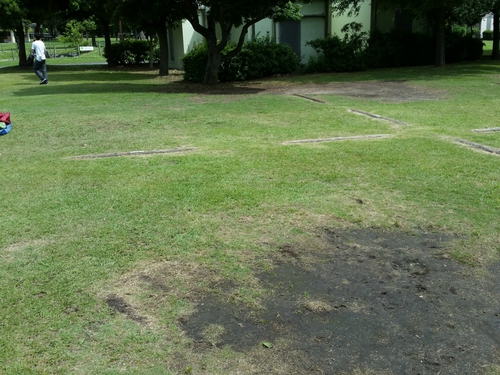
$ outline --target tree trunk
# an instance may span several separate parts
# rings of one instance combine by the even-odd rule
[[[435,63],[435,67],[445,67],[445,26],[446,24],[444,10],[439,9],[441,10],[437,10],[436,17],[435,31],[436,45]]]
[[[149,36],[147,38],[149,49],[149,68],[152,69],[154,64],[153,48],[153,38]]]
[[[27,64],[26,48],[25,39],[25,33],[23,24],[21,19],[20,18],[16,28],[16,32],[18,40],[18,53],[19,61],[18,66],[26,66]]]
[[[495,7],[493,14],[493,37],[492,56],[492,60],[500,60],[500,3],[499,6]]]
[[[109,67],[113,67],[114,65],[112,53],[111,42],[111,36],[109,24],[107,21],[104,21],[102,25],[103,26],[103,30],[105,41],[105,47],[107,58],[107,63]]]
[[[166,76],[169,74],[168,69],[169,61],[168,44],[167,27],[166,22],[161,22],[157,29],[160,52],[159,73],[160,76]]]
[[[218,76],[220,68],[221,62],[221,52],[209,51],[208,54],[207,64],[203,84],[214,85],[219,83],[219,76]]]

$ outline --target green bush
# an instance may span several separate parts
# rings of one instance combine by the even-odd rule
[[[208,49],[207,48],[206,42],[200,42],[202,43],[195,44],[191,50],[183,56],[182,61],[184,72],[184,79],[188,81],[197,82],[202,82],[204,78],[207,62]]]
[[[483,44],[482,40],[473,37],[469,34],[464,34],[456,31],[452,31],[446,35],[446,63],[452,63],[466,60],[469,61],[474,61],[479,60],[483,52]]]
[[[295,72],[299,66],[299,62],[298,58],[293,51],[290,46],[283,44],[276,44],[268,35],[254,40],[245,44],[240,52],[231,59],[222,63],[220,68],[219,75],[220,81],[229,81],[246,80],[279,74],[289,74]],[[200,43],[187,53],[182,60],[184,69],[184,78],[189,81],[202,82],[204,77],[207,61],[208,50],[205,43]],[[236,47],[234,44],[229,44],[222,52],[224,55]]]
[[[361,24],[356,23],[352,23],[345,26],[342,30],[345,34],[342,39],[335,35],[313,40],[306,43],[306,45],[310,46],[317,52],[317,57],[310,57],[308,64],[302,69],[306,72],[343,72],[364,70],[368,67],[366,56],[366,33],[361,32]]]
[[[386,33],[378,31],[371,32],[368,39],[368,44],[366,56],[369,68],[379,68],[409,66],[425,65],[430,64],[434,61],[435,47],[435,43],[433,38],[424,34],[398,30],[393,30]]]
[[[116,43],[111,45],[111,57],[106,48],[104,50],[104,57],[109,60],[110,56],[114,65],[128,65],[139,64],[144,63],[149,60],[149,45],[147,41],[142,40],[126,39],[124,42]]]
[[[483,31],[482,35],[482,39],[485,40],[493,40],[493,30],[486,30],[484,31]]]
[[[224,62],[221,66],[221,70],[219,76],[222,81],[246,80],[279,74],[289,74],[295,72],[299,66],[299,62],[298,58],[289,45],[283,44],[277,44],[268,36],[257,38],[250,42],[246,43],[240,53],[228,61]]]
[[[376,30],[371,32],[367,38],[361,31],[357,24],[350,24],[345,27],[346,34],[343,39],[336,36],[311,41],[307,43],[316,50],[319,56],[311,58],[308,64],[304,69],[305,72],[342,72],[372,68],[383,68],[434,64],[435,56],[435,41],[434,37],[420,33],[416,33],[400,30],[394,30],[384,33]],[[474,32],[467,28],[453,28],[446,34],[446,63],[452,63],[467,60],[475,61],[481,57],[483,50],[483,44],[481,40],[474,36]]]

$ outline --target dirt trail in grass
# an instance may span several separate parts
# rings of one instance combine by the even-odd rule
[[[282,248],[273,270],[258,275],[261,285],[272,293],[265,301],[263,310],[254,310],[222,300],[214,295],[208,295],[197,304],[197,312],[185,319],[180,326],[192,340],[194,351],[211,351],[214,343],[208,343],[204,335],[206,328],[214,325],[224,327],[223,334],[218,336],[215,345],[218,349],[226,345],[243,354],[259,346],[278,362],[287,363],[288,371],[298,374],[372,373],[377,374],[478,374],[487,366],[497,360],[500,347],[500,308],[498,301],[500,290],[500,268],[497,263],[490,270],[490,276],[479,277],[473,276],[471,269],[447,258],[443,247],[449,237],[432,234],[385,233],[375,230],[358,230],[346,231],[328,230],[326,234],[328,248],[320,250],[289,245]],[[271,365],[251,373],[280,373]]]
[[[394,81],[371,81],[349,82],[339,82],[319,84],[305,83],[296,84],[285,82],[261,80],[262,81],[251,81],[239,83],[224,83],[214,86],[208,86],[194,83],[184,82],[176,82],[161,91],[168,92],[181,92],[197,94],[203,97],[211,95],[234,95],[233,100],[239,95],[263,94],[312,96],[319,95],[340,95],[361,98],[365,98],[390,102],[399,102],[418,101],[437,100],[444,97],[445,93],[438,91],[427,89],[406,83],[404,80]]]

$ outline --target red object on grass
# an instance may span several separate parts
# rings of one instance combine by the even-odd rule
[[[3,113],[0,112],[0,122],[3,122],[8,125],[9,124],[11,123],[10,117],[10,113],[9,112]]]

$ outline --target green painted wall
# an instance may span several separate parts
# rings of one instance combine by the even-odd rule
[[[357,22],[363,24],[363,31],[370,31],[371,21],[371,4],[368,2],[364,2],[361,8],[358,16],[353,17],[349,17],[345,15],[340,16],[332,15],[330,31],[330,35],[337,35],[341,37],[343,36],[341,29],[347,24],[353,22]]]

